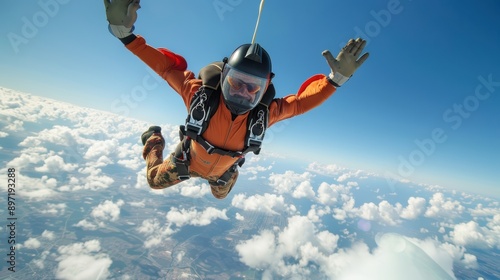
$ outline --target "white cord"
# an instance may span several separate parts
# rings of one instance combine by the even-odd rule
[[[256,25],[253,36],[252,40],[252,44],[256,43],[255,42],[257,32],[260,21],[261,14],[263,9],[263,7],[265,0],[261,0],[260,6],[259,8],[259,12]]]

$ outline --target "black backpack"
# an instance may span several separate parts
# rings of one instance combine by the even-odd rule
[[[201,69],[198,78],[202,80],[202,85],[192,98],[191,101],[188,115],[186,119],[186,124],[180,127],[180,135],[182,142],[181,148],[176,153],[176,161],[179,173],[179,179],[184,180],[190,177],[188,169],[190,159],[189,154],[190,141],[193,140],[199,143],[210,154],[214,153],[239,158],[235,165],[241,166],[244,162],[244,155],[250,152],[255,154],[259,154],[268,124],[269,106],[275,96],[275,90],[272,82],[268,87],[262,99],[258,105],[249,112],[247,124],[247,130],[245,138],[245,146],[243,150],[239,151],[233,151],[220,148],[213,145],[202,137],[209,124],[211,118],[215,113],[219,105],[221,94],[220,82],[222,70],[225,62],[214,62]],[[184,172],[182,166],[186,167]]]

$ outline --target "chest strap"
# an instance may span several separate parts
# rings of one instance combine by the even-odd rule
[[[191,177],[189,168],[191,159],[190,152],[190,147],[192,139],[188,136],[182,133],[181,132],[181,143],[177,147],[174,154],[173,161],[176,166],[178,175],[178,179],[182,181],[189,179]],[[244,154],[242,154],[239,152],[235,152],[217,148],[213,148],[211,153],[216,153],[226,155],[239,155],[234,157],[238,157],[235,163],[218,178],[215,182],[217,185],[222,186],[226,185],[229,180],[233,175],[236,170],[244,164],[245,160]],[[180,130],[183,131],[183,125]],[[208,143],[212,147],[207,141],[204,142]]]
[[[247,146],[244,150],[240,151],[234,151],[221,148],[217,147],[213,145],[202,137],[202,136],[198,134],[200,132],[200,128],[192,126],[188,124],[185,126],[180,126],[180,134],[186,137],[190,140],[193,140],[200,144],[206,151],[209,154],[217,154],[225,156],[229,156],[235,158],[239,158],[250,152],[258,153],[261,147],[262,141],[256,140],[252,140],[248,141]]]

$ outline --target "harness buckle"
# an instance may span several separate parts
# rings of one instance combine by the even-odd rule
[[[210,143],[207,141],[203,141],[206,143],[206,147],[205,148],[208,154],[212,154],[214,152],[215,148],[215,146],[214,146]]]
[[[255,138],[249,138],[247,144],[248,147],[261,147],[261,146],[263,142],[263,140]]]
[[[182,181],[190,179],[191,176],[189,175],[178,175],[178,179]]]
[[[186,135],[192,138],[196,138],[196,136],[201,134],[202,130],[202,126],[200,125],[188,122],[187,122],[185,126],[185,129]]]
[[[221,186],[225,186],[228,182],[226,180],[219,178],[216,182],[217,184]]]
[[[244,157],[244,155],[243,151],[236,151],[232,157],[234,158],[238,158],[240,159]]]

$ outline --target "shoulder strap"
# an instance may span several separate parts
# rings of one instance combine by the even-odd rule
[[[192,98],[185,126],[181,126],[181,135],[186,136],[202,145],[209,153],[216,153],[236,157],[240,157],[249,152],[259,154],[264,137],[268,124],[268,120],[269,106],[275,96],[274,84],[270,84],[260,103],[254,109],[250,111],[247,124],[247,131],[245,139],[245,148],[241,151],[229,151],[214,146],[207,141],[201,136],[207,128],[210,120],[218,108],[221,94],[220,89],[220,78],[223,66],[223,62],[214,62],[202,68],[198,76],[202,81],[202,85]]]
[[[268,106],[269,106],[272,101],[274,100],[276,92],[275,93],[275,88],[273,84],[271,83],[270,83],[260,103],[265,105]]]
[[[202,80],[202,85],[192,98],[185,126],[185,135],[193,139],[197,139],[198,136],[201,136],[208,126],[209,121],[217,109],[219,104],[220,96],[217,89],[219,88],[221,71],[222,71],[223,62],[214,62],[201,69],[198,78]]]
[[[220,79],[222,70],[224,63],[221,61],[217,61],[219,62],[214,62],[202,68],[199,73],[198,78],[202,80],[203,87],[204,86],[210,88],[214,90],[218,89],[220,84]]]
[[[244,153],[252,152],[255,154],[260,154],[261,147],[265,134],[265,132],[268,126],[269,114],[269,106],[275,96],[275,89],[273,84],[271,83],[268,88],[261,101],[250,113],[247,126],[248,127],[246,136],[245,140],[246,146]]]

